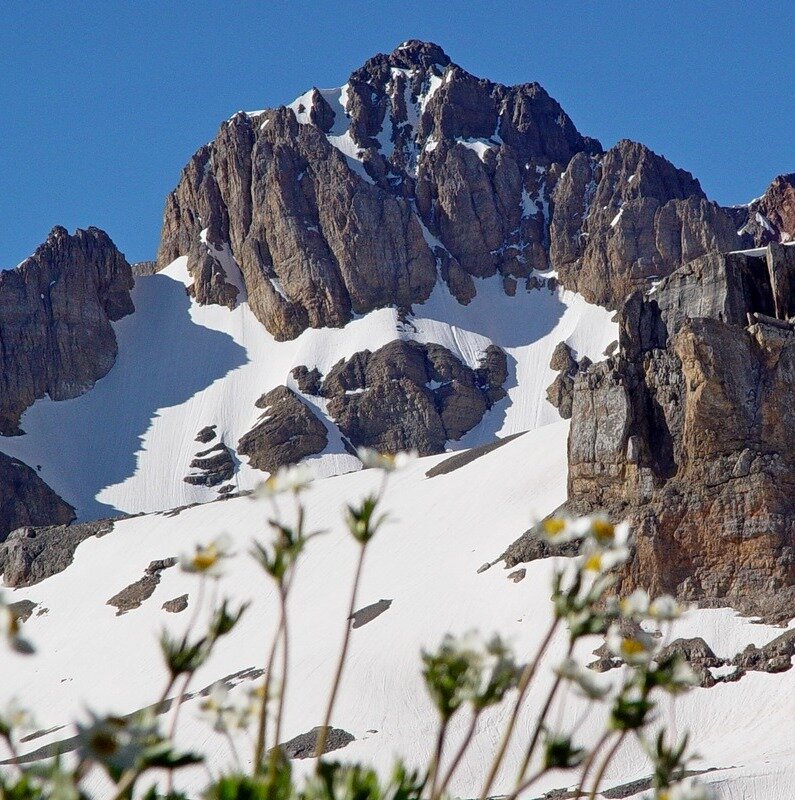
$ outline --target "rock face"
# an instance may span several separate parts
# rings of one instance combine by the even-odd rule
[[[250,465],[257,469],[273,473],[281,466],[296,463],[305,457],[322,452],[327,445],[328,437],[325,425],[307,405],[287,386],[278,386],[258,399],[255,405],[263,410],[258,423],[239,440],[237,448],[239,454],[248,456]]]
[[[555,209],[550,226],[550,258],[565,286],[580,292],[590,301],[617,308],[631,291],[648,284],[650,278],[666,276],[683,264],[705,253],[738,249],[743,243],[731,213],[708,201],[696,179],[641,144],[624,140],[603,155],[578,154],[571,161],[555,188],[553,199]]]
[[[597,141],[580,134],[558,103],[535,82],[509,87],[479,79],[459,67],[436,45],[409,40],[389,55],[379,54],[355,71],[341,90],[311,90],[288,106],[252,114],[240,112],[223,124],[213,142],[199,149],[185,168],[178,186],[167,199],[158,262],[160,269],[179,256],[186,256],[198,302],[233,305],[244,288],[253,312],[277,339],[295,338],[306,327],[341,326],[356,314],[389,304],[405,308],[428,298],[439,273],[459,302],[466,304],[476,295],[475,278],[502,274],[506,293],[515,293],[517,280],[554,266],[565,284],[594,301],[618,307],[628,292],[704,253],[740,247],[737,214],[708,201],[697,180],[642,145],[624,140],[605,154]]]
[[[47,394],[54,400],[74,398],[88,390],[113,367],[117,351],[116,339],[110,323],[135,311],[129,293],[134,283],[130,266],[104,231],[93,228],[77,231],[72,236],[63,228],[57,226],[34,254],[13,270],[0,271],[0,435],[20,434],[19,421],[22,412],[37,399]]]
[[[787,616],[795,605],[795,410],[790,398],[795,375],[795,332],[785,320],[795,314],[795,255],[790,248],[772,244],[762,256],[737,254],[705,256],[686,265],[647,294],[635,293],[620,314],[620,353],[576,376],[569,446],[569,497],[575,512],[601,510],[633,520],[637,538],[635,559],[623,577],[622,592],[641,585],[654,593],[673,592],[686,599],[712,603],[729,603],[741,610],[773,618]]]
[[[773,242],[789,242],[795,238],[795,173],[776,177],[762,197],[754,201],[748,206],[746,219],[740,233],[752,236],[756,245],[763,246]]]
[[[143,577],[129,585],[108,600],[106,604],[117,608],[116,616],[120,616],[141,606],[143,602],[151,596],[159,583],[163,571],[177,564],[177,559],[173,557],[152,561],[145,570]]]
[[[53,524],[64,525],[75,519],[75,509],[60,498],[39,476],[35,471],[22,462],[0,452],[0,543],[13,531],[21,527]]]
[[[71,564],[74,553],[80,542],[92,536],[103,536],[113,530],[113,520],[101,520],[94,522],[46,527],[23,527],[12,532],[0,546],[0,572],[3,576],[4,585],[12,587],[30,586],[62,571]]]
[[[335,365],[322,381],[321,394],[328,399],[328,411],[352,446],[367,446],[385,454],[415,449],[422,455],[443,452],[447,440],[457,440],[479,423],[487,409],[506,394],[501,385],[507,378],[507,360],[504,352],[495,346],[488,347],[478,369],[472,370],[441,345],[396,340],[373,352],[363,351]]]
[[[234,284],[239,266],[252,310],[277,339],[292,338],[309,326],[341,326],[357,313],[392,304],[406,308],[429,297],[439,268],[462,303],[474,294],[473,276],[502,275],[528,276],[534,268],[546,268],[550,193],[557,176],[576,152],[600,153],[599,143],[579,134],[562,108],[537,84],[507,87],[476,78],[450,62],[448,56],[436,45],[411,41],[387,55],[374,56],[337,91],[312,90],[290,105],[254,115],[239,113],[223,124],[214,142],[198,150],[184,170],[179,185],[167,200],[158,263],[161,268],[178,256],[186,255],[198,301],[231,304],[238,293]]]

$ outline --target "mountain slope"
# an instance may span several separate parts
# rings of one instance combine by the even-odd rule
[[[531,516],[547,514],[565,499],[565,421],[523,435],[449,474],[426,479],[424,472],[447,457],[423,458],[390,479],[385,504],[393,519],[375,539],[365,567],[359,607],[389,601],[381,615],[353,631],[351,658],[333,724],[353,734],[356,741],[334,754],[345,760],[363,758],[385,771],[396,753],[423,764],[434,735],[435,714],[419,680],[419,648],[434,646],[445,632],[500,631],[524,653],[536,646],[548,625],[551,560],[530,562],[525,579],[514,584],[498,566],[478,575],[477,566],[498,556],[511,539],[509,531],[526,525]],[[141,577],[150,562],[179,554],[226,531],[232,537],[234,556],[227,562],[217,592],[255,601],[230,640],[197,675],[194,688],[260,665],[277,617],[277,598],[248,551],[252,537],[266,538],[264,519],[274,511],[268,502],[239,498],[184,510],[178,515],[155,515],[117,522],[112,533],[80,544],[72,567],[40,584],[14,593],[14,599],[30,599],[48,611],[25,622],[25,634],[42,647],[33,661],[3,654],[2,698],[13,693],[34,706],[42,728],[64,724],[88,705],[100,711],[128,712],[155,702],[164,680],[156,639],[161,626],[181,633],[197,601],[198,577],[165,568],[151,598],[121,616],[105,601]],[[697,690],[661,709],[660,718],[679,732],[694,730],[699,769],[717,768],[703,777],[721,787],[721,798],[784,797],[793,779],[794,750],[790,732],[794,669],[782,675],[750,673],[737,682]],[[309,526],[331,531],[313,542],[300,566],[290,607],[292,665],[284,739],[317,726],[344,623],[356,548],[343,526],[339,506],[375,488],[381,476],[375,471],[366,471],[320,480],[307,492]],[[733,656],[751,641],[763,645],[782,630],[749,623],[728,610],[703,610],[677,623],[669,636],[702,636],[721,657]],[[500,707],[478,726],[475,745],[452,789],[461,796],[474,796],[506,710]],[[186,746],[210,748],[212,771],[233,760],[226,743],[198,718],[196,700],[188,702],[181,719],[177,741]],[[630,746],[610,771],[606,785],[613,786],[649,775],[649,768],[637,746]],[[545,669],[540,685],[531,694],[519,728],[527,733],[552,675]],[[71,735],[68,726],[28,742],[26,750],[33,751]],[[512,751],[495,791],[510,790],[519,753]],[[562,718],[572,725],[584,708],[581,700],[569,695]],[[169,615],[161,604],[188,593],[188,611]],[[537,792],[567,785],[572,778],[552,773],[539,784]],[[587,742],[597,734],[596,715],[581,721],[578,734]],[[197,790],[207,778],[203,769],[183,776],[183,784]],[[549,664],[561,658],[566,644],[562,636],[551,649]],[[244,677],[233,679],[233,694],[243,694],[252,682]],[[595,638],[580,653],[584,661],[600,642]],[[251,744],[242,736],[237,747],[247,756]],[[453,733],[460,738],[467,719],[461,718]],[[615,683],[616,671],[599,678]]]

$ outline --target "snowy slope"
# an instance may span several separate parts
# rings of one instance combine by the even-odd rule
[[[344,759],[365,759],[386,770],[397,754],[418,765],[425,764],[435,730],[435,716],[419,679],[419,648],[437,644],[445,632],[499,631],[511,639],[520,653],[530,652],[543,636],[549,621],[548,594],[551,560],[530,563],[526,579],[515,585],[498,566],[478,575],[477,566],[496,557],[533,517],[551,512],[565,497],[567,423],[559,421],[526,434],[448,474],[428,479],[424,472],[448,456],[423,458],[390,479],[386,505],[394,520],[377,535],[368,554],[359,606],[390,599],[392,605],[376,619],[353,631],[351,658],[332,723],[354,734],[356,741],[335,754]],[[162,626],[181,634],[190,612],[173,615],[160,609],[163,602],[187,592],[194,603],[199,580],[174,568],[167,569],[153,595],[141,607],[119,617],[104,601],[140,577],[151,560],[176,555],[227,531],[233,539],[235,551],[218,586],[218,593],[255,601],[236,630],[194,680],[195,689],[241,670],[260,665],[277,618],[277,598],[248,552],[252,537],[264,538],[264,518],[273,512],[268,502],[244,497],[185,510],[177,516],[151,515],[118,522],[112,534],[80,544],[72,567],[36,586],[13,592],[9,600],[31,599],[49,610],[25,623],[25,634],[42,648],[32,659],[0,653],[0,702],[13,695],[35,709],[41,729],[64,724],[89,706],[99,711],[129,712],[154,702],[165,682],[155,639]],[[679,732],[694,730],[702,768],[717,768],[704,777],[720,787],[723,800],[786,798],[795,780],[795,739],[792,735],[795,670],[781,675],[751,674],[736,683],[698,690],[662,708],[661,718]],[[318,725],[344,623],[356,549],[341,525],[340,505],[373,490],[381,476],[373,470],[317,480],[307,494],[309,526],[330,530],[314,541],[300,565],[290,606],[292,666],[285,739]],[[748,643],[763,644],[782,631],[736,617],[730,610],[704,610],[678,623],[671,636],[699,634],[722,656],[732,656]],[[475,797],[506,713],[501,707],[481,721],[472,749],[452,787],[462,797]],[[189,700],[181,716],[177,740],[185,746],[210,748],[213,773],[233,759],[226,745],[198,715],[197,702]],[[627,747],[608,776],[608,787],[648,775],[648,767],[637,747]],[[525,739],[551,677],[545,670],[519,725]],[[570,694],[563,709],[550,717],[570,726],[583,712],[583,704]],[[512,788],[519,751],[514,748],[496,787],[497,792]],[[28,743],[28,751],[70,735],[68,727]],[[207,778],[199,768],[182,776],[183,784],[198,790]],[[586,741],[597,733],[594,717],[580,718],[578,733]],[[570,784],[570,776],[550,774],[536,792]],[[549,663],[563,656],[564,641],[555,641]],[[242,736],[237,746],[248,758],[250,743]],[[453,733],[460,738],[468,719],[460,718]],[[599,642],[595,640],[580,653],[583,661]],[[602,678],[614,682],[620,675],[613,671]]]
[[[26,436],[2,439],[2,450],[35,467],[40,465],[42,478],[86,519],[170,508],[216,498],[217,491],[184,483],[192,457],[204,447],[195,441],[196,433],[206,425],[218,424],[217,433],[230,448],[255,424],[260,412],[253,403],[272,387],[284,383],[297,390],[289,374],[296,364],[326,371],[340,359],[365,349],[375,350],[397,337],[442,344],[474,368],[483,350],[492,342],[506,349],[509,364],[508,397],[495,406],[463,440],[449,444],[456,450],[557,421],[557,411],[545,401],[545,390],[555,377],[548,364],[555,345],[565,339],[579,355],[598,360],[617,332],[608,312],[563,289],[518,291],[515,297],[505,295],[500,277],[476,281],[478,295],[467,307],[459,304],[440,280],[427,303],[416,306],[409,324],[401,324],[394,308],[385,308],[355,319],[342,329],[309,329],[292,342],[276,342],[242,301],[233,311],[217,306],[197,306],[185,293],[187,260],[181,257],[160,274],[138,279],[134,293],[136,313],[114,324],[120,342],[117,363],[92,391],[76,399],[62,402],[39,400],[21,419]],[[346,454],[335,426],[329,422],[330,443],[325,453],[313,459],[319,476],[359,469],[358,460]],[[234,480],[239,489],[251,488],[264,475],[249,468],[244,459]],[[322,400],[306,397],[318,410],[325,419]]]

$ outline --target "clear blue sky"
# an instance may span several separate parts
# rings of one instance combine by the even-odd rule
[[[24,3],[0,0],[1,143],[0,174],[0,266],[11,267],[28,255],[56,223],[71,228],[96,225],[105,229],[132,261],[155,256],[164,200],[193,150],[213,137],[221,121],[239,109],[256,109],[288,102],[311,86],[339,86],[370,54],[390,50],[407,38],[429,39],[443,46],[454,61],[475,74],[506,83],[537,80],[563,105],[581,132],[597,137],[608,147],[621,138],[638,139],[696,175],[709,195],[724,204],[745,202],[761,193],[774,175],[795,170],[793,81],[795,54],[792,37],[792,4],[787,2],[504,2],[342,2],[69,2]]]

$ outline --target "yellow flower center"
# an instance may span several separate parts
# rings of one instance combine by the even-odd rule
[[[609,541],[613,541],[615,534],[615,528],[613,524],[606,520],[600,519],[595,519],[592,524],[592,532],[595,539],[600,542]]]
[[[199,571],[205,571],[214,565],[218,559],[218,552],[215,546],[211,545],[205,548],[198,548],[193,558],[192,563],[195,569]]]
[[[558,518],[549,518],[544,520],[542,524],[545,532],[548,536],[553,537],[558,535],[565,529],[565,520]]]
[[[631,638],[627,638],[622,641],[621,649],[624,654],[630,656],[636,656],[645,653],[646,649],[642,642],[637,639]]]

